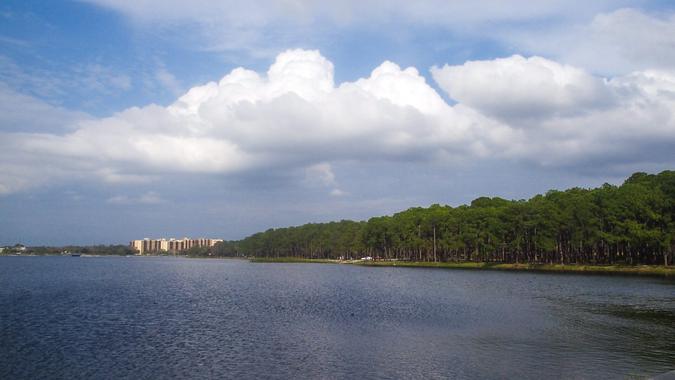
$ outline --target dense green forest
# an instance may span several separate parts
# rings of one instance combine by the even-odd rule
[[[657,175],[636,172],[620,186],[607,184],[595,189],[574,188],[564,191],[550,191],[527,200],[511,200],[483,197],[475,199],[471,204],[457,207],[434,205],[427,208],[413,208],[388,216],[375,217],[363,222],[345,221],[304,225],[296,227],[272,229],[250,236],[242,240],[220,243],[213,248],[187,253],[195,255],[277,257],[296,257],[322,259],[373,257],[377,258],[422,261],[470,261],[512,263],[603,264],[671,264],[675,245],[675,171],[664,171]]]

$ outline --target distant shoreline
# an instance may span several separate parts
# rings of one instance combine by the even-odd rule
[[[269,258],[265,257],[252,258],[240,257],[169,255],[106,255],[84,254],[79,257],[148,257],[157,258],[164,257],[200,259],[246,260],[253,263],[298,263],[321,264],[340,264],[374,267],[436,268],[443,269],[480,270],[523,271],[557,273],[604,274],[610,275],[616,274],[653,276],[675,278],[675,266],[651,265],[605,265],[561,264],[527,264],[476,262],[431,262],[409,261],[351,260],[323,259],[311,259],[292,257]],[[0,257],[72,257],[69,255],[43,254],[0,254]]]
[[[428,268],[483,270],[524,271],[566,273],[611,274],[620,274],[641,275],[675,277],[675,266],[649,265],[613,265],[537,264],[520,264],[473,262],[429,262],[407,261],[336,260],[326,259],[308,259],[287,257],[279,258],[253,258],[248,261],[256,263],[293,263],[344,264],[374,267],[403,267]]]

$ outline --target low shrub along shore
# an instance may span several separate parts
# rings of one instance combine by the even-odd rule
[[[352,263],[357,265],[374,266],[391,266],[414,267],[459,269],[476,269],[499,270],[523,270],[557,272],[575,272],[598,273],[615,273],[675,276],[675,267],[671,266],[647,265],[638,265],[634,266],[622,265],[579,265],[571,264],[567,265],[557,264],[519,264],[497,263],[475,262],[419,262],[397,261],[359,261]]]
[[[624,265],[580,265],[570,264],[566,265],[558,264],[529,264],[474,262],[431,262],[384,260],[348,260],[314,259],[287,257],[272,258],[263,257],[259,258],[251,258],[250,262],[263,263],[324,263],[387,267],[408,267],[431,268],[462,269],[507,270],[554,272],[567,272],[621,274],[633,274],[667,276],[675,276],[675,267],[671,266],[647,265],[638,265],[634,266]]]

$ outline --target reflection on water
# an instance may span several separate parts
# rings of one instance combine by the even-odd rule
[[[645,322],[651,324],[663,324],[671,326],[675,320],[675,311],[659,309],[649,305],[610,305],[605,304],[601,305],[597,305],[594,311],[596,312],[627,319]]]
[[[602,378],[642,377],[675,369],[675,282],[653,278],[397,268],[369,268],[341,265],[289,264],[255,264],[233,260],[198,260],[167,258],[139,258],[1,257],[0,262],[0,378],[116,378],[120,377],[149,378],[181,377],[218,378]]]

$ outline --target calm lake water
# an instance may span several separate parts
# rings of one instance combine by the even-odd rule
[[[348,378],[474,378],[483,379],[618,378],[647,376],[675,369],[675,281],[657,278],[406,268],[373,268],[343,265],[301,264],[255,264],[242,261],[139,257],[0,257],[0,378]]]

